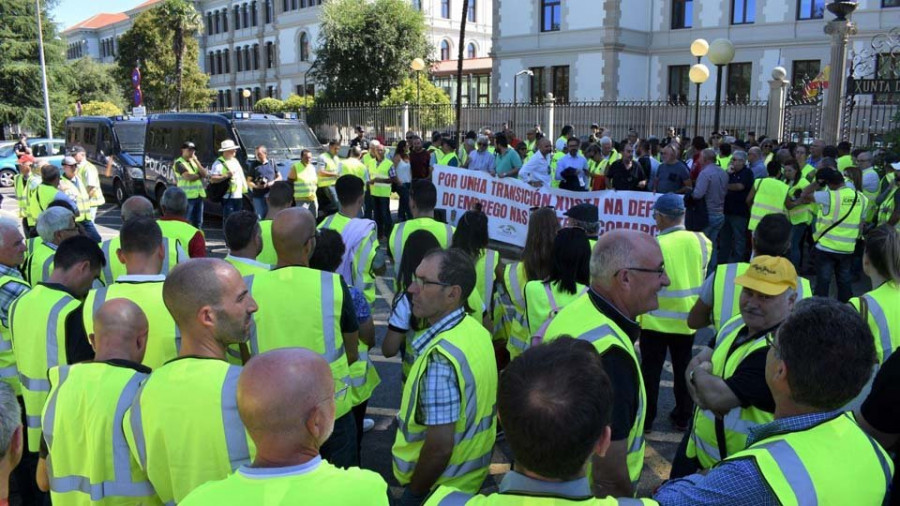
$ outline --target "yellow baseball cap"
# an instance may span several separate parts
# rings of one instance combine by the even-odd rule
[[[748,288],[766,295],[774,296],[782,294],[789,288],[797,289],[797,273],[792,263],[785,258],[762,255],[754,258],[744,274],[735,278],[735,284]]]

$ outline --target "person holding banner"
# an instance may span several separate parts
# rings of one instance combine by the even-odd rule
[[[541,187],[548,188],[551,186],[550,165],[550,159],[553,148],[551,141],[546,138],[541,138],[536,144],[537,150],[528,160],[523,166],[519,172],[519,179],[529,184],[534,187]]]
[[[555,179],[561,181],[560,188],[576,191],[585,191],[587,188],[587,180],[589,176],[587,164],[587,160],[580,152],[581,141],[577,138],[573,137],[568,140],[567,147],[567,154],[558,160],[555,175]]]

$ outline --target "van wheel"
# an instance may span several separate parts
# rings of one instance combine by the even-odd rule
[[[127,198],[127,193],[124,185],[121,180],[117,179],[113,183],[114,196],[116,203],[121,207],[124,203]]]
[[[12,187],[14,184],[14,180],[16,172],[10,169],[4,169],[0,171],[0,187]]]

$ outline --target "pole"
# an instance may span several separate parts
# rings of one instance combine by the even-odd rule
[[[40,0],[35,0],[39,45],[39,54],[42,76],[42,83],[44,103],[44,109],[46,124],[46,135],[48,139],[53,139],[52,130],[49,96],[45,57],[43,43]]]
[[[717,69],[716,88],[715,104],[714,125],[714,131],[719,133],[720,121],[721,97],[721,83],[723,67],[722,65],[716,65]]]
[[[695,136],[700,136],[699,126],[700,104],[699,95],[700,97],[700,89],[701,83],[696,83],[695,106],[694,122],[695,130]]]
[[[420,135],[424,137],[424,133],[421,129],[420,91],[420,71],[416,71],[416,127]]]
[[[517,111],[518,107],[517,94],[517,82],[518,74],[514,74],[514,85],[513,114],[513,124],[510,128],[517,128]]]

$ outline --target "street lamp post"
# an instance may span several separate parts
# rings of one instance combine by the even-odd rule
[[[416,57],[411,63],[410,67],[415,72],[416,86],[416,128],[420,135],[424,135],[421,129],[420,120],[420,73],[425,67],[425,61],[421,58]]]
[[[517,92],[518,89],[517,82],[518,77],[522,75],[527,75],[533,77],[533,71],[528,69],[524,69],[517,72],[514,76],[514,96],[513,100],[514,106],[514,124],[517,124],[517,112],[518,107]],[[512,128],[517,128],[517,125],[516,126]]]
[[[700,90],[701,84],[707,81],[710,75],[708,68],[703,63],[697,63],[690,68],[689,75],[690,81],[696,85],[694,122],[695,136],[700,136],[699,118],[700,108]]]
[[[733,59],[735,55],[735,49],[733,43],[727,39],[721,38],[715,40],[710,44],[708,56],[711,63],[717,66],[715,106],[714,125],[714,131],[719,132],[720,124],[721,100],[721,83],[723,66],[728,65]]]

